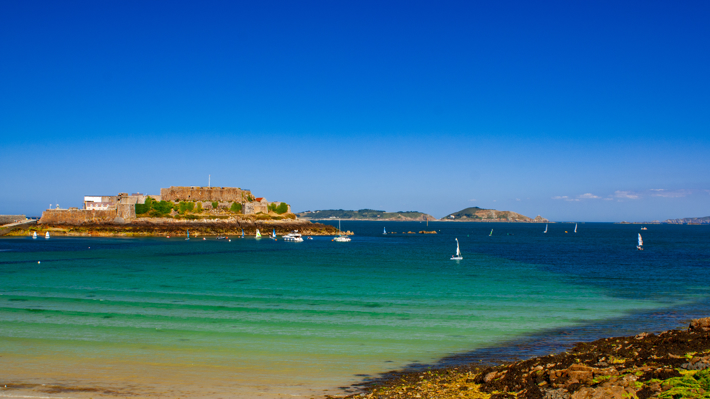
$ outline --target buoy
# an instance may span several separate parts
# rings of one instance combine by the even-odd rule
[[[38,262],[38,264],[42,262],[38,261],[37,264]]]
[[[231,242],[231,239],[229,239],[229,242]]]

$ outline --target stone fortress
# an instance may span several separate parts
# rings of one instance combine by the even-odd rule
[[[130,194],[122,192],[117,195],[84,195],[83,209],[74,208],[64,209],[49,209],[43,213],[41,223],[61,223],[72,224],[91,223],[124,222],[136,219],[135,205],[145,203],[147,197],[160,201],[178,202],[183,201],[201,203],[204,210],[212,210],[213,202],[217,202],[219,208],[229,208],[234,202],[242,204],[242,215],[253,215],[259,213],[267,214],[269,205],[274,204],[278,205],[282,202],[269,203],[264,197],[257,198],[253,196],[250,190],[232,187],[172,186],[168,188],[161,188],[160,195],[150,195],[138,193]],[[287,213],[291,213],[291,209],[289,204]]]

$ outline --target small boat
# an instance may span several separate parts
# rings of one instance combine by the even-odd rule
[[[228,238],[225,236],[217,236],[216,239],[219,240],[223,240]]]
[[[308,240],[312,240],[314,239],[310,236],[308,236],[307,238]]]
[[[37,233],[35,232],[37,231],[33,232],[32,238],[35,239],[37,238]]]
[[[339,220],[339,225],[338,229],[341,234],[339,234],[339,236],[334,238],[333,241],[340,242],[350,242],[351,240],[351,238],[347,236],[343,236],[340,228],[340,218]]]
[[[574,233],[577,233],[577,222],[575,225]]]
[[[387,234],[386,229],[387,228],[383,228],[383,235],[386,235]]]
[[[294,230],[294,231],[282,237],[284,241],[295,242],[303,242],[303,239],[301,234],[296,230]]]
[[[274,240],[278,239],[277,238],[275,231],[275,229],[273,229],[272,234],[270,238]]]
[[[244,238],[245,236],[244,231],[242,228],[241,234],[241,238]]]
[[[255,238],[260,239],[262,236],[258,228],[257,228],[255,236]]]
[[[49,239],[50,237],[50,233],[47,231],[45,235],[45,239]]]
[[[189,230],[187,230],[187,236],[186,240],[189,240],[190,238],[189,234]]]
[[[493,232],[493,229],[491,229],[491,231],[489,235],[490,236],[492,236]]]
[[[548,224],[546,224],[546,227],[544,233],[547,233],[548,231]]]
[[[458,239],[456,238],[455,238],[457,246],[455,255],[452,255],[451,260],[462,260],[463,258],[460,251]]]
[[[638,241],[637,250],[643,250],[643,242],[641,234],[639,232],[638,237]]]
[[[647,230],[647,227],[643,227],[639,230]]]

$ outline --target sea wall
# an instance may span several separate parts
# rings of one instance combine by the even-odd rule
[[[172,186],[168,188],[161,188],[161,199],[167,201],[208,201],[231,202],[237,202],[242,203],[246,202],[251,195],[250,191],[232,187],[190,187]]]
[[[38,224],[67,225],[97,224],[106,223],[113,223],[117,216],[117,209],[103,210],[57,210],[53,209],[44,211]]]
[[[0,225],[8,224],[17,222],[18,221],[23,221],[27,218],[26,217],[25,215],[0,215]]]

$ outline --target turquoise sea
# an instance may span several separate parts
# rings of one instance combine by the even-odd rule
[[[645,232],[637,225],[581,223],[576,234],[572,223],[553,223],[545,235],[541,224],[429,222],[344,222],[341,227],[354,232],[352,243],[337,243],[324,236],[298,243],[249,238],[232,240],[167,238],[0,238],[0,366],[2,383],[28,383],[91,387],[134,395],[267,398],[306,397],[343,392],[339,389],[390,371],[539,354],[561,349],[573,342],[606,336],[681,327],[691,318],[710,315],[710,226],[649,225]],[[456,237],[465,260],[452,262]],[[637,233],[644,235],[645,251],[636,251]],[[435,229],[437,234],[400,234]],[[95,390],[91,397],[112,396]],[[383,228],[398,234],[382,235]],[[61,397],[82,396],[64,392]]]

